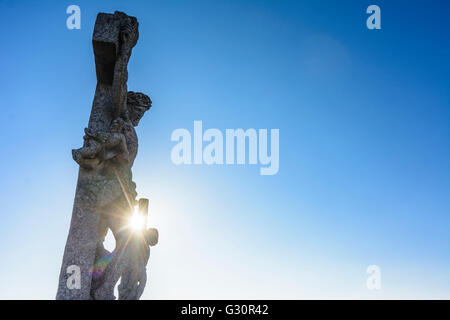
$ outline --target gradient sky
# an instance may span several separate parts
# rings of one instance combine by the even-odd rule
[[[0,298],[54,299],[63,252],[69,227],[78,170],[70,151],[82,145],[83,128],[87,125],[96,83],[91,39],[96,13],[120,10],[139,18],[140,38],[129,64],[129,90],[149,93],[154,106],[137,127],[141,146],[133,169],[139,196],[150,198],[150,224],[160,230],[160,243],[152,249],[145,299],[295,298],[450,298],[450,140],[450,59],[450,4],[446,1],[129,1],[0,1],[2,44],[0,53],[2,126],[0,198],[3,205],[0,228]],[[193,120],[203,120],[203,128],[280,128],[280,170],[276,176],[260,176],[258,166],[175,166],[170,159],[172,130],[183,127],[193,132]],[[382,30],[367,30],[365,9],[372,3],[381,7]],[[373,264],[380,266],[382,290],[372,292],[366,288],[366,267]],[[66,29],[66,7],[73,3],[81,7],[81,30]]]

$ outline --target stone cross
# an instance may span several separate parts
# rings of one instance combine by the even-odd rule
[[[137,153],[138,139],[134,128],[147,110],[151,108],[151,100],[145,94],[127,91],[128,72],[127,67],[132,51],[138,40],[138,23],[136,19],[119,11],[114,14],[98,13],[92,39],[96,68],[97,84],[88,126],[85,130],[83,147],[72,151],[73,158],[80,165],[69,233],[66,244],[60,273],[58,289],[56,298],[65,300],[80,299],[115,299],[113,292],[115,284],[122,277],[119,289],[119,299],[139,299],[146,282],[145,267],[148,260],[149,246],[157,243],[158,234],[156,229],[144,230],[140,236],[127,227],[134,208],[138,203],[136,199],[136,186],[132,179],[131,168]],[[116,249],[109,253],[102,244],[109,228],[113,232],[116,242]],[[148,200],[141,199],[139,202],[145,213],[148,208]],[[70,284],[74,276],[80,277],[77,285]],[[136,250],[145,250],[144,255]],[[143,255],[145,259],[135,258]]]

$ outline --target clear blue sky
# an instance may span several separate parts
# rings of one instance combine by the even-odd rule
[[[133,171],[140,197],[150,198],[150,223],[160,230],[160,243],[152,251],[149,268],[149,282],[143,298],[450,298],[450,166],[450,95],[450,4],[446,1],[94,1],[8,1],[0,0],[2,47],[0,52],[2,127],[0,198],[2,203],[0,242],[0,298],[54,299],[60,266],[69,226],[78,169],[69,151],[82,145],[83,128],[87,125],[96,82],[91,39],[96,13],[121,10],[140,19],[140,38],[129,64],[129,89],[150,94],[154,106],[139,125],[140,149]],[[280,170],[276,176],[260,176],[258,166],[175,166],[170,159],[172,130],[180,128],[192,129],[194,120],[202,120],[204,128],[280,128]],[[381,267],[382,291],[370,291],[365,287],[367,266],[374,264]],[[365,9],[372,3],[381,7],[382,30],[367,30]],[[81,7],[81,30],[66,29],[66,7],[72,3]]]

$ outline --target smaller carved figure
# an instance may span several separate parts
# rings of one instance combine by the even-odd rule
[[[110,127],[110,132],[95,132],[85,127],[85,136],[83,137],[85,141],[85,146],[81,148],[72,151],[73,159],[81,166],[90,169],[104,161],[114,158],[121,163],[125,164],[129,162],[129,154],[126,141],[126,138],[123,132],[127,130],[125,121],[119,117],[113,121]]]
[[[117,117],[111,124],[109,132],[95,132],[89,128],[85,128],[85,135],[83,138],[85,142],[83,147],[78,149],[72,150],[73,159],[82,167],[88,169],[94,169],[99,167],[103,162],[114,158],[121,164],[132,164],[135,156],[136,143],[133,142],[135,134],[134,127],[137,126],[144,113],[151,107],[151,100],[147,95],[137,92],[130,91],[127,95],[127,112],[122,116]],[[131,151],[129,148],[130,143],[133,145]]]
[[[154,228],[149,228],[142,233],[144,234],[134,234],[130,239],[127,248],[129,251],[129,259],[127,265],[124,269],[119,286],[118,285],[119,300],[138,300],[143,293],[147,280],[147,275],[146,268],[150,255],[150,247],[155,246],[158,242],[159,235],[158,234],[158,230]]]

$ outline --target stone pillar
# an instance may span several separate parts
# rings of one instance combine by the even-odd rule
[[[91,160],[92,164],[84,167],[80,166],[79,171],[71,222],[60,273],[58,289],[56,299],[67,300],[81,299],[86,300],[91,299],[90,293],[91,289],[91,269],[94,263],[98,238],[100,215],[100,209],[104,204],[105,199],[101,196],[108,187],[108,181],[105,177],[100,166],[101,158],[96,157]],[[113,87],[116,61],[119,51],[121,28],[121,17],[116,14],[99,13],[96,20],[92,39],[95,58],[97,80],[97,84],[88,126],[90,132],[108,132],[114,116],[117,112],[114,109],[113,98],[114,94]],[[69,288],[67,281],[71,275],[66,271],[71,270],[75,267],[80,269],[81,284],[80,288]]]

